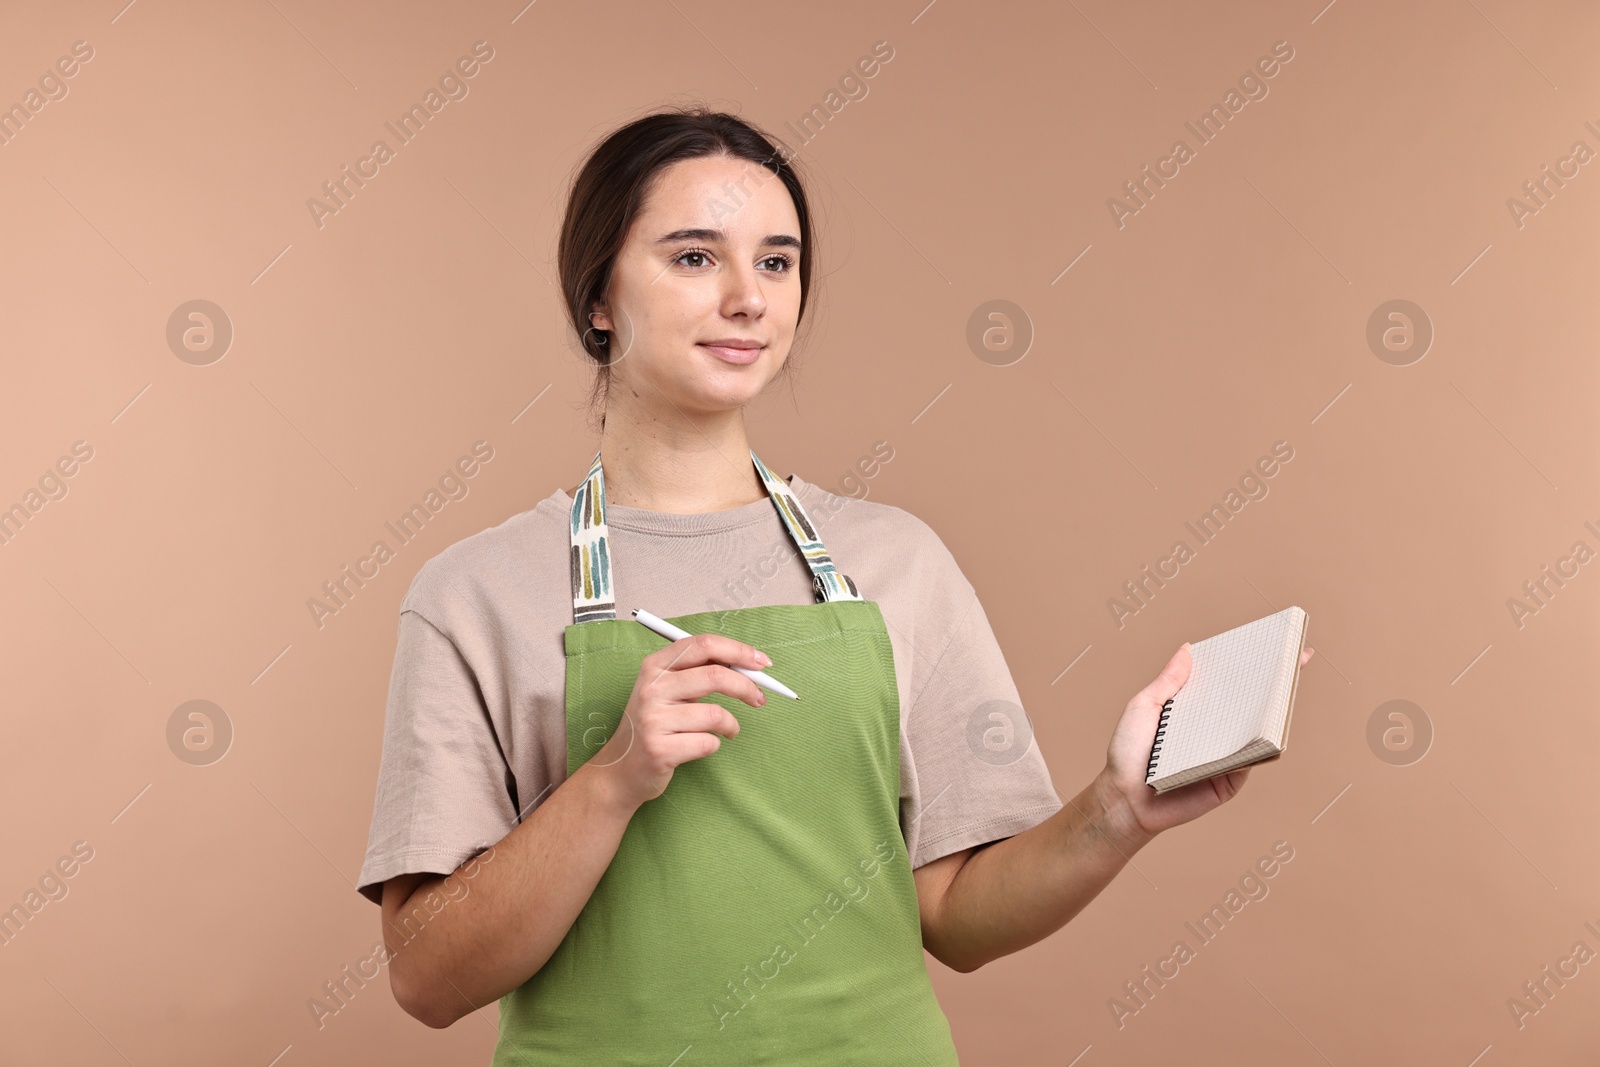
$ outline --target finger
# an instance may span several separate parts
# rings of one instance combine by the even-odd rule
[[[661,669],[681,670],[701,666],[708,663],[731,664],[759,670],[770,665],[770,661],[763,661],[754,647],[724,635],[709,633],[700,633],[679,639],[645,657],[645,661]]]
[[[681,764],[713,754],[720,749],[722,742],[721,738],[710,732],[695,732],[670,735],[662,740],[658,749],[665,764],[675,768]]]
[[[1302,653],[1300,660],[1300,665],[1303,666],[1310,661],[1315,653],[1314,647],[1307,646]]]
[[[696,703],[693,707],[707,709],[707,717],[698,728],[700,732],[715,733],[730,738],[736,737],[742,729],[737,717],[718,705],[707,703]]]
[[[754,669],[761,669],[767,665],[760,660],[757,650],[745,643],[715,633],[700,633],[676,640],[646,656],[641,663],[641,677],[652,683],[663,681],[665,675],[711,664],[736,664]],[[707,691],[678,695],[703,696]]]
[[[660,721],[663,731],[670,733],[715,733],[731,738],[740,732],[740,724],[736,716],[720,706],[708,701],[669,705],[666,713]]]
[[[1180,647],[1155,679],[1134,697],[1134,702],[1162,705],[1177,692],[1188,678],[1192,667],[1190,652],[1190,645],[1187,641]]]
[[[695,700],[713,693],[719,693],[742,701],[754,707],[764,706],[768,697],[753,680],[723,664],[715,662],[685,670],[680,669],[667,672],[658,682],[656,691],[665,699],[677,702]]]

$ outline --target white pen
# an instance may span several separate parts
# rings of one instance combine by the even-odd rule
[[[669,640],[677,640],[694,635],[641,609],[632,609],[631,613],[640,623]],[[734,670],[746,676],[763,688],[798,701],[800,697],[786,686],[762,672],[730,664],[725,664]]]

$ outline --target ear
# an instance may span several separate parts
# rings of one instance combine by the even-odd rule
[[[593,307],[589,316],[590,326],[599,331],[612,331],[614,328],[605,304],[598,301]]]

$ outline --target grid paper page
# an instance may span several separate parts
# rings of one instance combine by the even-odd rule
[[[1156,763],[1157,779],[1234,754],[1259,737],[1278,738],[1267,720],[1275,699],[1286,701],[1292,681],[1304,611],[1295,606],[1191,645],[1192,674],[1176,695]],[[1281,715],[1272,717],[1281,728]]]

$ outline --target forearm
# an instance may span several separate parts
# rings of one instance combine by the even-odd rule
[[[633,810],[615,801],[607,775],[586,764],[571,776],[469,871],[472,860],[447,878],[436,876],[420,883],[383,931],[391,954],[390,973],[397,999],[408,1012],[433,1027],[443,1027],[520,986],[545,964],[558,947],[614,857]],[[426,906],[430,893],[436,894],[433,909]]]
[[[1135,852],[1155,836],[1142,831],[1119,803],[1107,777],[1102,773],[1048,820],[1023,833],[975,851],[962,866],[945,893],[932,928],[924,934],[926,946],[935,957],[960,971],[969,971],[1039,941],[1066,924],[1108,885]]]

